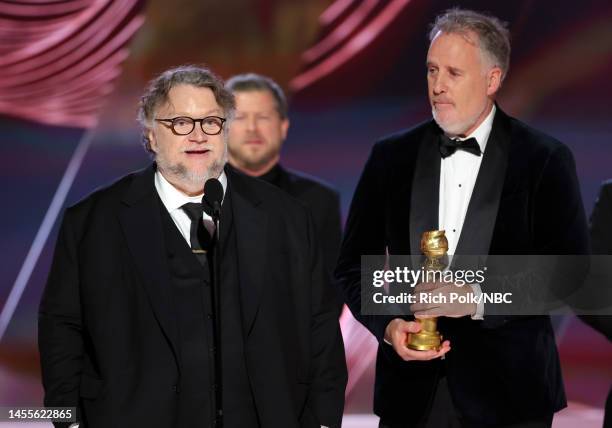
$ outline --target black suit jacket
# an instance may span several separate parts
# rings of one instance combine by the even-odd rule
[[[592,248],[594,254],[612,254],[612,180],[608,180],[602,184],[600,191],[591,216],[590,223],[591,240]]]
[[[602,255],[608,255],[612,254],[612,180],[608,180],[602,184],[601,188],[590,219],[590,233],[592,249],[593,254]],[[580,316],[581,319],[612,341],[612,316],[608,315],[601,315],[597,316]],[[612,387],[611,385],[605,405],[604,427],[612,426]],[[609,286],[608,283],[603,286]]]
[[[278,177],[272,182],[286,192],[306,205],[311,211],[323,253],[323,261],[325,272],[331,277],[338,258],[341,239],[341,221],[340,200],[338,192],[328,185],[315,178],[300,172],[285,168],[278,164]],[[341,293],[337,293],[340,307],[342,303]]]
[[[502,317],[485,315],[485,320],[440,318],[440,332],[451,339],[452,349],[443,360],[424,362],[404,362],[383,342],[384,332],[391,317],[360,315],[360,256],[370,254],[420,254],[419,243],[422,232],[438,228],[438,210],[440,159],[438,140],[441,130],[431,121],[383,140],[375,145],[363,171],[351,205],[336,275],[344,290],[347,302],[354,315],[379,339],[375,392],[375,412],[387,421],[414,425],[426,414],[438,377],[445,372],[455,406],[463,419],[475,425],[501,425],[548,415],[566,405],[557,352],[549,317]],[[498,108],[455,254],[584,254],[588,252],[587,228],[572,156],[566,146],[506,115]]]
[[[314,223],[323,253],[323,262],[325,271],[331,277],[337,262],[341,239],[341,220],[340,197],[338,192],[328,184],[312,176],[284,167],[278,162],[271,170],[258,177],[263,180],[278,187],[301,202],[311,211]],[[237,168],[227,165],[235,171],[241,173]]]
[[[170,301],[169,274],[164,247],[158,196],[154,186],[154,166],[143,171],[128,175],[109,187],[96,192],[66,211],[59,235],[53,263],[39,312],[39,344],[46,406],[77,406],[79,411],[86,413],[91,426],[136,427],[172,427],[178,380],[181,374],[180,353],[176,321]],[[324,276],[312,219],[307,210],[276,188],[260,181],[227,171],[238,251],[240,301],[247,372],[261,427],[317,427],[321,424],[336,427],[341,423],[345,385],[347,379],[342,340],[336,315]]]
[[[601,188],[590,219],[590,235],[593,255],[612,255],[612,180],[608,180],[602,184]],[[607,340],[612,340],[612,316],[606,315],[582,315],[580,318],[609,339]],[[602,286],[609,287],[609,284],[601,284]]]

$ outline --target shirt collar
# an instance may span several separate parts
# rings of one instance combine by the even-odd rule
[[[482,123],[469,135],[463,138],[459,138],[459,140],[464,140],[472,137],[476,139],[478,143],[482,153],[484,153],[492,128],[494,117],[496,110],[495,104],[493,104],[492,109]]]
[[[168,212],[172,212],[177,209],[180,209],[184,204],[192,202],[201,203],[203,194],[195,196],[189,196],[179,190],[175,187],[165,178],[158,168],[154,177],[155,186],[162,202],[168,211]],[[222,186],[224,196],[227,188],[227,176],[223,170],[218,179]]]

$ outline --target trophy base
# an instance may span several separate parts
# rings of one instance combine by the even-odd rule
[[[409,334],[406,346],[411,349],[421,351],[432,350],[437,351],[441,348],[442,336],[437,332],[433,334],[425,332],[420,332],[418,333],[413,333]]]

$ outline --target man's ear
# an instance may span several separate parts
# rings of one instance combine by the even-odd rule
[[[154,133],[151,128],[150,128],[145,131],[145,134],[149,142],[149,147],[150,145],[151,150],[157,153],[157,143],[155,138]]]
[[[290,127],[290,122],[288,118],[286,118],[282,120],[281,125],[281,130],[283,142],[286,138],[288,133],[289,125]]]
[[[497,92],[501,86],[502,71],[500,67],[495,66],[488,71],[487,76],[487,95],[491,96],[497,93]]]

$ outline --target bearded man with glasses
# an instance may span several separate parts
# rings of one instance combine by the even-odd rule
[[[224,427],[228,428],[289,427],[340,427],[347,376],[343,346],[330,285],[326,281],[313,222],[307,209],[275,187],[225,168],[227,157],[227,134],[234,108],[234,97],[208,69],[185,65],[165,72],[151,82],[140,102],[139,119],[142,125],[144,145],[155,161],[149,168],[127,176],[67,209],[62,223],[52,267],[39,311],[39,344],[46,406],[77,407],[77,423],[82,427]],[[201,204],[205,184],[208,179],[218,179],[223,190],[218,231]],[[217,281],[219,294],[210,293]]]

